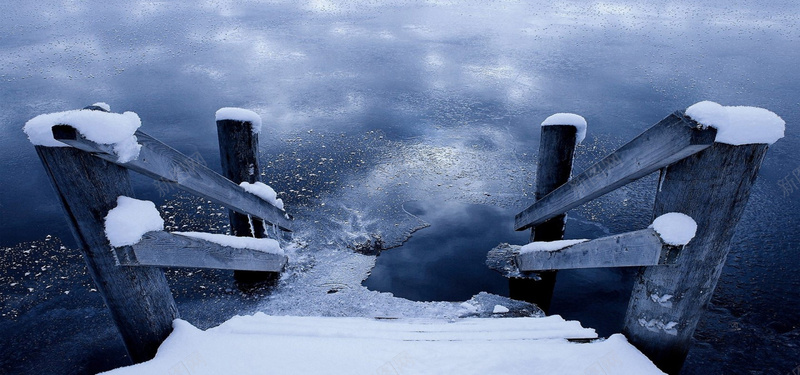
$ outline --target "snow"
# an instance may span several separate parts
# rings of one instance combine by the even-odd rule
[[[585,139],[587,128],[587,123],[584,117],[571,113],[556,113],[546,118],[541,124],[541,126],[566,125],[570,125],[575,127],[577,131],[576,138],[576,144],[580,144]]]
[[[543,251],[556,251],[580,243],[588,241],[587,239],[579,239],[575,240],[569,240],[547,241],[542,241],[532,242],[526,245],[522,246],[519,250],[519,254]]]
[[[262,120],[260,116],[254,112],[246,109],[233,107],[223,107],[216,112],[216,121],[225,120],[233,120],[245,122],[250,122],[252,127],[252,132],[256,134],[260,133],[262,126]]]
[[[495,305],[493,309],[493,314],[499,314],[508,313],[510,310],[506,307],[502,305]]]
[[[734,145],[755,144],[771,144],[784,137],[785,121],[776,114],[763,108],[743,106],[723,106],[717,103],[709,101],[702,101],[687,108],[685,114],[705,127],[712,127],[717,129],[716,142]]]
[[[589,343],[572,343],[565,339],[580,331],[580,327],[557,316],[534,318],[461,319],[455,321],[423,319],[380,320],[365,318],[346,318],[271,316],[258,313],[251,316],[237,316],[216,327],[203,331],[182,320],[174,320],[174,330],[162,344],[153,360],[107,372],[114,375],[175,373],[208,374],[250,374],[265,373],[288,374],[371,374],[378,373],[419,374],[572,374],[596,373],[631,374],[663,374],[620,334]]]
[[[170,232],[174,234],[201,239],[222,245],[235,248],[243,248],[261,251],[264,252],[283,255],[284,251],[280,246],[279,242],[273,239],[265,238],[241,237],[219,234],[196,232]]]
[[[647,320],[642,318],[638,320],[639,324],[647,329],[652,332],[656,332],[663,331],[669,335],[676,336],[678,333],[677,327],[678,323],[673,321],[665,323],[662,321],[657,319],[653,319]]]
[[[116,247],[132,245],[140,241],[143,234],[152,231],[161,231],[164,227],[164,221],[161,217],[154,203],[150,201],[140,200],[120,195],[117,199],[117,206],[109,211],[105,219],[105,234],[112,246]]]
[[[92,105],[103,109],[108,112],[111,112],[111,108],[110,105],[104,102],[97,102],[93,104]]]
[[[113,113],[84,109],[39,115],[28,121],[23,128],[32,144],[49,147],[67,147],[69,146],[54,139],[51,128],[56,125],[69,125],[76,128],[78,132],[88,139],[99,144],[112,145],[119,161],[123,163],[128,162],[137,158],[141,147],[138,143],[134,133],[141,125],[141,120],[135,112]]]
[[[654,229],[659,235],[664,243],[671,245],[680,246],[688,244],[695,236],[697,228],[697,224],[692,218],[685,214],[676,212],[672,212],[658,216],[649,227]]]
[[[284,204],[282,200],[277,198],[277,193],[270,186],[260,182],[251,183],[243,182],[239,184],[246,191],[257,196],[273,205],[282,210],[284,210]]]

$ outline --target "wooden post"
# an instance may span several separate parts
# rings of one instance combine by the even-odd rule
[[[252,124],[246,121],[230,120],[216,120],[223,175],[230,180],[237,184],[244,182],[254,183],[260,181],[258,157],[258,134],[252,131]],[[262,220],[229,210],[229,215],[232,235],[249,237],[262,238],[266,237]],[[234,272],[235,279],[241,283],[250,284],[277,279],[278,273],[239,270]]]
[[[764,144],[734,146],[716,143],[709,148],[676,163],[662,170],[654,210],[654,218],[669,212],[679,212],[691,216],[698,224],[697,234],[679,254],[675,264],[642,268],[633,289],[625,320],[624,332],[628,339],[664,371],[673,374],[679,373],[691,343],[691,339],[703,309],[710,300],[725,261],[736,226],[741,217],[768,146]]]
[[[118,195],[133,196],[127,170],[80,150],[69,147],[50,147],[36,146],[36,150],[63,206],[74,236],[84,256],[89,272],[110,312],[113,319],[122,337],[129,355],[134,363],[144,362],[153,358],[158,347],[172,331],[172,321],[178,317],[178,311],[162,269],[150,267],[118,267],[104,231],[104,219],[110,209],[116,207]]]
[[[568,181],[571,175],[574,152],[576,144],[577,127],[569,125],[541,126],[541,133],[538,158],[535,199],[540,199]],[[549,309],[556,278],[556,271],[538,272],[540,280],[520,278],[509,278],[510,298],[521,300],[537,304],[546,313]],[[563,239],[566,215],[562,214],[531,228],[531,241],[553,241]]]

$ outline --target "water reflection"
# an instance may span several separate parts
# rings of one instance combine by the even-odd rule
[[[523,243],[530,234],[513,231],[513,213],[496,207],[455,202],[416,202],[404,203],[405,210],[428,223],[430,227],[416,232],[403,246],[382,252],[370,277],[363,284],[373,290],[391,292],[399,297],[420,301],[463,301],[482,291],[508,296],[508,284],[506,279],[485,266],[486,253],[500,242]]]
[[[407,200],[453,200],[519,209],[530,203],[538,137],[537,123],[554,112],[575,111],[589,120],[589,135],[575,162],[579,170],[675,110],[707,98],[728,105],[755,105],[769,108],[787,120],[787,137],[771,147],[716,293],[713,307],[698,332],[700,356],[689,355],[688,368],[700,369],[712,362],[735,363],[718,372],[789,371],[786,338],[800,327],[796,247],[800,193],[784,197],[776,181],[800,166],[797,93],[800,4],[795,1],[772,0],[756,2],[561,1],[464,3],[348,2],[126,2],[97,4],[69,1],[1,2],[0,9],[7,22],[0,23],[0,132],[0,173],[0,245],[14,248],[19,243],[54,235],[70,246],[72,239],[40,163],[20,128],[35,115],[81,107],[101,100],[110,103],[115,111],[134,110],[144,120],[143,130],[189,155],[198,150],[213,169],[219,165],[213,114],[220,106],[244,106],[262,115],[265,125],[261,140],[266,179],[286,194],[284,200],[297,208],[304,225],[330,229],[324,241],[345,243],[376,233],[401,240],[406,232],[422,224],[399,209]],[[647,225],[654,184],[644,180],[577,209],[575,215],[602,223],[615,234]],[[176,197],[162,197],[148,180],[134,181],[138,197],[163,203]],[[610,283],[625,282],[624,275],[594,275]],[[722,329],[716,322],[732,320],[746,329]],[[758,361],[751,361],[747,350],[762,346]]]

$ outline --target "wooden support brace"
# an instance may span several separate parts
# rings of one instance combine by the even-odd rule
[[[665,244],[657,233],[651,228],[604,237],[585,242],[579,243],[554,251],[541,251],[519,254],[519,247],[503,244],[490,251],[487,257],[487,265],[507,277],[528,277],[537,271],[586,268],[597,268],[651,266],[671,264],[675,263],[683,246],[676,246]]]
[[[116,156],[109,145],[98,144],[83,137],[74,127],[67,125],[58,125],[53,127],[53,134],[55,139],[78,149],[91,153],[95,156],[208,199],[238,212],[263,219],[270,224],[274,224],[284,231],[292,231],[291,216],[264,200],[247,192],[241,187],[196,161],[146,134],[137,130],[135,136],[142,147],[138,158],[125,163],[119,163]]]
[[[605,237],[577,244],[554,251],[544,251],[530,252],[516,255],[516,262],[521,272],[548,270],[587,268],[631,267],[638,266],[650,266],[674,263],[681,247],[664,244],[655,230],[650,228],[641,230]]]
[[[616,189],[626,184],[710,147],[716,136],[716,129],[712,128],[703,129],[694,121],[684,115],[681,110],[667,117],[611,154],[519,213],[515,219],[515,230],[523,230],[544,222],[571,209]]]
[[[117,247],[113,249],[119,265],[126,266],[190,267],[258,271],[280,272],[287,262],[287,256],[250,249],[229,247],[205,240],[162,231],[154,231],[144,234],[139,242],[131,246]]]
[[[152,359],[161,343],[171,333],[173,320],[179,317],[176,305],[162,270],[154,267],[122,268],[117,267],[104,231],[104,219],[110,209],[116,207],[118,196],[133,196],[128,170],[74,148],[36,146],[36,150],[62,204],[71,229],[85,259],[88,271],[109,310],[112,319],[118,329],[132,361],[138,363]]]

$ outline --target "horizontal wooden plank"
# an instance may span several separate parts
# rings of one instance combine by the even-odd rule
[[[136,245],[114,248],[119,265],[132,266],[185,267],[280,272],[287,262],[287,256],[248,249],[235,248],[221,245],[201,239],[174,234],[162,231],[147,232]]]
[[[714,142],[716,130],[712,128],[701,129],[698,124],[684,115],[681,110],[667,117],[574,178],[545,196],[517,215],[515,219],[515,230],[522,230],[532,227],[582,204],[605,194],[633,181],[707,148]]]
[[[142,146],[138,159],[119,164],[111,146],[96,143],[86,139],[74,128],[68,125],[58,125],[53,127],[54,138],[73,147],[89,152],[100,158],[130,169],[167,184],[206,198],[235,211],[260,218],[270,224],[274,224],[284,231],[292,231],[291,217],[270,203],[246,191],[236,184],[198,162],[157,140],[143,132],[137,131],[135,135]]]
[[[516,255],[515,262],[521,272],[563,269],[649,266],[661,264],[669,264],[674,262],[681,247],[665,245],[657,233],[652,228],[605,237],[577,244],[555,251],[544,251],[530,252]]]

